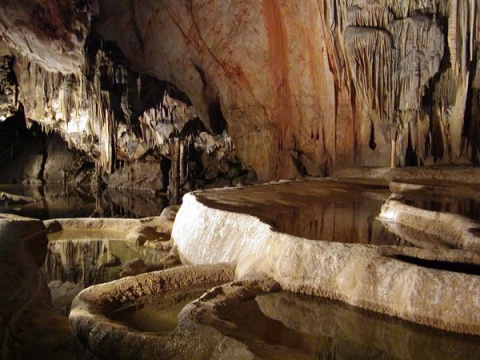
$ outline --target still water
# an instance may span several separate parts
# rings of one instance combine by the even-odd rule
[[[142,259],[146,263],[157,263],[166,256],[168,252],[141,246],[134,245],[124,241],[124,234],[111,231],[71,230],[50,234],[45,265],[43,270],[52,294],[53,309],[64,315],[68,315],[72,300],[81,290],[92,285],[103,283],[118,279],[125,264],[135,259]]]
[[[178,321],[178,315],[187,304],[197,299],[204,293],[210,289],[205,287],[205,289],[196,291],[168,294],[164,296],[156,301],[144,304],[129,307],[111,314],[111,318],[116,321],[126,324],[131,328],[143,332],[165,334],[172,331],[177,327]]]
[[[345,183],[331,181],[308,180],[287,182],[221,191],[199,193],[199,200],[211,207],[253,215],[261,219],[272,226],[277,231],[312,240],[323,240],[347,243],[357,243],[381,245],[409,245],[388,231],[377,218],[380,213],[382,206],[391,194],[387,186],[381,185]]]
[[[51,185],[36,187],[28,187],[21,185],[0,185],[0,192],[26,197],[29,203],[17,204],[7,201],[0,201],[0,213],[10,213],[22,216],[36,218],[43,220],[58,218],[99,217],[139,218],[159,215],[165,206],[170,205],[166,194],[153,194],[149,192],[138,191],[136,192],[118,191],[114,189],[107,189],[102,193],[96,196],[89,194],[82,193],[74,189]]]
[[[243,302],[228,311],[216,309],[222,319],[236,325],[231,330],[219,329],[226,335],[246,343],[256,355],[266,358],[291,359],[469,359],[479,358],[480,339],[439,331],[368,312],[337,302],[283,292],[261,295]],[[414,246],[415,238],[406,240],[391,232],[376,219],[382,206],[391,193],[385,186],[339,183],[331,181],[278,183],[272,186],[203,193],[199,195],[201,201],[211,206],[258,216],[278,231],[310,239],[382,245]],[[137,257],[151,264],[160,261],[167,253],[127,244],[123,239],[124,234],[74,231],[51,235],[44,271],[51,290],[55,310],[67,315],[72,300],[84,287],[117,279],[124,265]],[[168,202],[166,198],[144,194],[127,194],[108,190],[98,198],[86,196],[56,188],[25,189],[19,185],[0,188],[7,193],[30,197],[36,201],[21,205],[2,204],[0,211],[43,219],[53,218],[94,216],[109,217],[142,217],[159,215]],[[122,310],[113,316],[115,320],[120,321],[139,331],[162,333],[173,330],[177,324],[177,315],[186,304],[200,296],[200,291],[165,298],[162,302],[140,305]],[[411,192],[405,196],[405,202],[414,206],[456,212],[473,217],[479,213],[477,201],[454,202],[442,196],[438,209],[435,202],[427,202],[421,193]]]
[[[89,286],[118,279],[125,264],[135,259],[141,259],[148,263],[156,263],[168,254],[166,252],[129,244],[124,239],[125,234],[101,231],[84,231],[76,230],[50,234],[46,261],[43,269],[52,294],[53,309],[62,314],[68,315],[72,299],[82,290]],[[0,185],[0,213],[9,213],[43,220],[56,218],[109,217],[139,218],[159,215],[168,204],[167,196],[141,192],[121,192],[109,188],[96,197],[68,188],[53,186],[30,187],[21,185]]]
[[[246,343],[252,352],[261,357],[275,359],[435,359],[439,360],[464,359],[478,359],[480,352],[480,337],[459,335],[426,327],[359,309],[343,303],[315,297],[280,291],[281,292],[259,295],[252,299],[248,299],[235,305],[235,310],[224,306],[216,310],[219,317],[233,325],[218,329],[226,335]]]
[[[426,210],[438,212],[456,214],[473,220],[480,221],[480,203],[479,199],[472,198],[453,193],[450,191],[443,191],[435,189],[436,190],[417,190],[405,192],[403,202],[407,205]]]

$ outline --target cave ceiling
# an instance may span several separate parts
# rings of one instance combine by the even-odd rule
[[[138,1],[132,0],[4,0],[0,4],[0,119],[6,119],[21,108],[29,121],[38,122],[46,132],[57,131],[73,147],[89,154],[107,172],[115,171],[118,160],[132,162],[150,153],[169,156],[172,137],[185,138],[195,123],[201,122],[205,133],[231,150],[243,168],[253,168],[260,180],[329,175],[336,169],[355,166],[401,166],[478,162],[479,117],[478,40],[478,1],[436,0],[413,1],[385,0],[375,2],[364,0],[291,1],[283,0]]]

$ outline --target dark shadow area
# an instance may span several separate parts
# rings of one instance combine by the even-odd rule
[[[413,147],[412,140],[411,132],[409,128],[408,135],[408,142],[405,157],[405,165],[408,166],[418,166],[418,157],[416,152]]]
[[[477,237],[480,237],[480,228],[471,228],[467,230],[472,234]]]
[[[225,131],[229,132],[228,131],[228,125],[226,120],[223,115],[221,108],[220,102],[217,100],[209,104],[208,113],[210,121],[210,126],[212,130],[215,134],[220,134]]]
[[[400,261],[426,268],[452,272],[461,273],[472,275],[480,275],[480,265],[464,263],[456,263],[447,261],[431,260],[422,259],[409,256],[405,255],[395,255],[390,258]]]
[[[370,135],[369,146],[371,150],[375,150],[377,145],[375,141],[375,128],[373,122],[371,122],[370,131]]]
[[[179,135],[180,138],[184,138],[190,135],[196,137],[202,132],[207,132],[207,130],[205,126],[198,116],[197,118],[188,121],[184,126]]]

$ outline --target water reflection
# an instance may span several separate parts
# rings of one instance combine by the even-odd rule
[[[337,202],[321,204],[312,204],[308,207],[299,208],[291,211],[278,213],[275,214],[275,219],[268,222],[276,229],[281,232],[308,239],[315,240],[324,240],[347,243],[359,243],[381,245],[411,245],[386,229],[383,223],[376,219],[384,202],[373,200],[363,200],[365,201]]]
[[[126,308],[111,314],[112,319],[126,324],[133,329],[144,332],[165,333],[171,332],[177,327],[178,321],[178,315],[185,306],[192,301],[198,298],[210,288],[206,288],[201,290],[176,294],[169,294],[151,303],[134,306]]]
[[[141,191],[128,193],[123,191],[119,191],[115,189],[107,189],[102,193],[101,200],[101,217],[121,217],[140,218],[160,215],[163,209],[169,205],[169,201],[166,195],[157,195],[150,192],[143,192]]]
[[[168,254],[162,251],[130,244],[123,240],[123,234],[112,232],[76,231],[64,231],[58,233],[50,234],[50,238],[44,270],[47,281],[51,290],[54,309],[63,314],[68,314],[71,301],[79,291],[89,286],[114,280],[119,278],[120,272],[125,264],[131,260],[139,258],[148,263],[157,263]]]
[[[283,292],[263,295],[242,302],[232,311],[227,308],[220,309],[219,316],[223,319],[234,323],[230,330],[220,329],[224,334],[240,340],[248,345],[251,351],[260,357],[282,359],[441,359],[476,359],[480,350],[480,338],[440,331],[358,309],[339,302],[281,291]]]
[[[313,240],[324,240],[348,243],[358,243],[382,245],[410,245],[388,231],[376,218],[380,213],[382,205],[391,194],[387,187],[383,186],[346,183],[324,180],[306,180],[273,184],[223,191],[200,193],[199,199],[209,206],[231,211],[250,214],[258,217],[269,224],[278,231],[292,235]]]
[[[61,186],[47,185],[39,187],[28,187],[21,185],[0,185],[0,191],[10,194],[29,197],[32,201],[27,204],[0,204],[0,213],[9,213],[43,220],[57,218],[94,217],[114,217],[139,218],[159,215],[164,207],[168,206],[168,200],[165,194],[153,194],[149,192],[135,191],[130,192],[107,189],[102,194],[86,194],[69,187],[65,188]]]
[[[422,189],[420,190],[416,190],[408,191],[403,194],[404,198],[404,203],[407,205],[426,210],[444,213],[450,213],[460,215],[475,220],[480,221],[480,202],[478,199],[453,193],[453,189]]]

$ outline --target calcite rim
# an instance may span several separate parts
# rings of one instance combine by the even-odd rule
[[[326,241],[312,241],[277,232],[259,219],[250,215],[212,208],[204,204],[195,192],[185,195],[172,232],[172,238],[184,263],[197,264],[212,264],[220,262],[237,263],[236,278],[252,273],[273,278],[286,290],[340,300],[352,305],[440,329],[469,334],[480,334],[480,315],[478,311],[480,295],[480,276],[427,268],[396,259],[395,255],[404,254],[415,257],[430,257],[438,261],[439,252],[422,249],[405,250],[395,246],[380,246],[334,243]],[[450,260],[463,255],[462,249],[444,250]]]
[[[148,302],[155,298],[164,294],[176,292],[190,292],[195,289],[207,286],[216,286],[232,281],[234,276],[234,267],[230,264],[185,266],[124,278],[108,283],[92,286],[83,290],[75,299],[72,304],[69,320],[71,325],[83,344],[96,354],[110,358],[129,359],[134,354],[143,359],[147,359],[158,356],[180,352],[183,346],[187,352],[187,340],[182,340],[182,330],[177,330],[183,326],[181,320],[177,329],[167,334],[143,333],[110,319],[110,314],[119,309]]]

